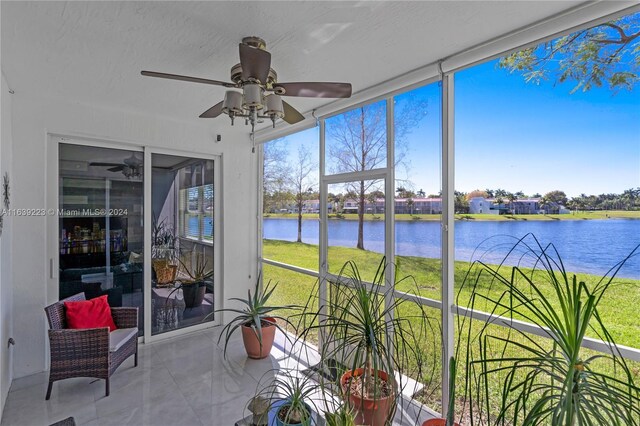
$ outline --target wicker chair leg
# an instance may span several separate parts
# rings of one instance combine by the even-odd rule
[[[136,350],[134,357],[134,367],[137,367],[138,365],[138,351]]]
[[[106,392],[105,396],[108,397],[110,393],[110,387],[109,378],[106,378],[105,383],[106,381]]]
[[[48,386],[45,400],[49,400],[51,395],[53,382],[51,380],[48,384]]]

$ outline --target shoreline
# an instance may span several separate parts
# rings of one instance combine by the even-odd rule
[[[574,212],[567,214],[556,214],[552,215],[534,214],[510,215],[470,214],[455,214],[455,221],[485,222],[536,221],[542,222],[547,221],[574,220],[640,220],[640,211],[590,211],[588,212]],[[441,215],[437,214],[395,214],[395,221],[433,222],[441,220]],[[275,213],[273,214],[264,214],[262,218],[269,219],[276,219],[297,220],[297,213]],[[344,214],[338,217],[334,214],[328,214],[328,220],[337,220],[358,221],[358,214]],[[384,221],[385,214],[375,214],[367,213],[364,217],[364,221]],[[320,215],[305,213],[301,216],[303,220],[318,220]]]

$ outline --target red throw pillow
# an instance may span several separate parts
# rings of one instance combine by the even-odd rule
[[[66,315],[67,327],[71,329],[85,329],[92,328],[109,327],[109,332],[117,329],[112,317],[110,308],[107,301],[107,294],[99,297],[85,301],[80,301],[64,302]]]

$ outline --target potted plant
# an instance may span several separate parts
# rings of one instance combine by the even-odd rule
[[[177,238],[172,228],[164,220],[159,223],[154,216],[152,230],[152,246],[151,250],[153,271],[155,274],[157,284],[164,285],[173,283],[176,277],[178,266],[176,262],[176,246]]]
[[[206,280],[213,276],[213,269],[209,268],[206,256],[202,253],[189,253],[187,257],[190,259],[190,262],[184,261],[182,257],[178,258],[181,269],[187,277],[182,279],[178,288],[182,290],[186,308],[192,308],[201,306],[206,292]]]
[[[324,334],[321,355],[324,360],[332,359],[347,367],[340,378],[338,383],[347,404],[354,414],[356,424],[375,426],[385,426],[393,417],[400,385],[394,377],[395,373],[404,371],[410,358],[415,362],[418,358],[414,352],[419,343],[415,338],[410,319],[406,316],[399,318],[395,314],[407,300],[387,298],[387,293],[393,290],[393,285],[385,285],[386,259],[383,258],[377,269],[372,285],[363,282],[356,264],[350,260],[342,267],[337,278],[330,281],[327,300],[322,302],[314,315],[318,319],[303,331],[303,338],[312,331],[319,329]]]
[[[278,370],[275,374],[272,382],[267,388],[267,393],[272,402],[271,405],[275,413],[275,425],[280,426],[286,426],[299,425],[310,426],[312,421],[312,407],[306,401],[312,401],[311,396],[315,393],[318,386],[310,377],[299,373],[298,371],[282,370]]]
[[[268,384],[262,388],[263,381],[261,378],[257,394],[249,401],[252,405],[255,400],[260,400],[261,410],[266,409],[269,415],[260,417],[259,422],[273,426],[317,426],[317,419],[313,419],[316,406],[311,396],[317,395],[319,385],[308,376],[294,369],[272,369],[263,374],[263,379],[268,377]]]
[[[272,288],[269,283],[262,289],[260,285],[261,278],[259,275],[253,293],[249,289],[247,298],[230,298],[229,300],[236,301],[242,304],[243,308],[225,308],[215,312],[231,312],[237,315],[224,326],[218,340],[218,345],[224,335],[224,351],[225,357],[230,338],[236,330],[241,329],[243,341],[248,357],[255,359],[262,359],[268,356],[273,345],[276,329],[286,334],[278,321],[291,325],[288,319],[273,313],[279,310],[286,309],[297,309],[295,305],[277,306],[268,306],[269,299],[277,287],[276,283]]]
[[[529,257],[529,266],[503,267],[507,259],[498,267],[478,262],[479,269],[472,280],[473,288],[471,307],[478,301],[491,312],[490,322],[483,322],[477,338],[477,349],[468,355],[467,367],[472,370],[468,375],[475,378],[473,391],[467,392],[476,416],[484,424],[517,424],[528,425],[551,424],[558,426],[593,425],[640,425],[640,388],[634,381],[634,376],[604,323],[598,307],[614,282],[614,278],[624,263],[638,252],[640,246],[597,281],[589,284],[566,272],[560,256],[553,245],[543,247],[534,236],[533,243],[524,240],[527,236],[518,241],[509,253],[517,256],[519,266]],[[605,342],[608,351],[595,354],[582,347],[588,330]],[[513,326],[515,318],[539,326],[548,339],[531,337]],[[507,333],[495,334],[496,326],[488,326],[498,321],[509,327]]]

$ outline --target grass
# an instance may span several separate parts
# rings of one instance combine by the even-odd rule
[[[605,324],[618,344],[633,347],[640,347],[640,334],[637,329],[640,318],[637,308],[640,304],[640,280],[626,279],[617,279],[607,294],[607,298],[600,303],[599,310]],[[396,256],[397,277],[414,276],[416,285],[412,284],[408,281],[401,283],[398,290],[422,295],[436,300],[440,300],[441,265],[439,259],[432,259],[410,256]],[[428,358],[426,370],[421,373],[421,378],[413,374],[410,367],[408,375],[427,384],[418,399],[436,410],[440,410],[440,376],[442,367],[440,356],[440,337],[437,332],[440,322],[440,310],[426,307],[425,312],[431,322],[435,323],[434,336],[425,336],[424,352],[435,354]],[[268,265],[264,265],[263,277],[280,283],[274,297],[273,304],[293,304],[304,305],[312,294],[317,291],[316,279],[308,276]],[[318,270],[318,246],[314,245],[274,240],[264,240],[263,249],[263,257],[316,271]],[[375,274],[381,255],[377,253],[349,248],[331,247],[329,254],[329,267],[331,271],[337,271],[347,259],[356,262],[364,279],[370,279]],[[458,304],[463,306],[470,300],[471,288],[460,288],[469,267],[467,262],[455,262],[455,292]],[[591,287],[600,277],[586,274],[577,274],[578,278]],[[491,326],[493,335],[506,336],[509,329],[495,325]],[[494,297],[500,293],[488,283],[482,283],[482,290]],[[640,381],[640,363],[629,362],[636,381]],[[492,397],[499,401],[500,381],[496,378],[491,387],[496,389]],[[456,386],[458,395],[463,395],[463,384],[458,382]],[[416,308],[407,305],[402,308],[407,312],[413,312]],[[473,326],[473,330],[479,330],[481,325],[477,320]],[[467,345],[467,338],[463,334],[460,344]],[[533,339],[550,343],[547,339],[532,336]],[[465,366],[461,366],[460,376],[464,374]],[[476,301],[476,309],[481,308]],[[592,350],[584,352],[593,354]]]
[[[459,220],[484,221],[551,221],[562,220],[625,219],[640,219],[640,211],[579,211],[566,214],[551,214],[547,215],[539,214],[505,215],[479,214],[456,214],[454,219]],[[395,214],[395,221],[441,221],[441,215],[439,214]],[[358,214],[345,214],[340,217],[330,213],[328,216],[330,220],[358,220]],[[264,218],[293,219],[297,219],[297,214],[269,214],[265,213]],[[364,219],[367,221],[384,221],[385,214],[380,213],[378,214],[365,214]],[[318,219],[319,214],[303,214],[303,220]]]
[[[607,293],[607,299],[602,301],[599,307],[600,313],[617,343],[625,346],[640,347],[640,333],[638,333],[638,325],[640,318],[637,308],[640,304],[640,280],[619,278]],[[401,283],[397,290],[412,293],[437,300],[441,299],[440,294],[441,268],[439,259],[432,259],[410,256],[396,256],[397,277],[414,276],[417,287],[408,281]],[[264,240],[262,257],[316,271],[318,270],[318,246],[309,244],[274,240]],[[371,279],[374,275],[382,255],[374,252],[342,247],[329,247],[329,271],[337,273],[346,260],[352,260],[357,264],[364,279]],[[315,280],[300,286],[291,284],[277,278],[282,272],[274,273],[269,278],[282,282],[278,290],[284,294],[294,292],[286,296],[287,299],[301,298],[306,300],[310,289]],[[460,286],[469,267],[468,262],[455,262],[455,292],[458,304],[466,306],[472,291],[468,287],[459,292]],[[578,278],[585,281],[588,285],[594,285],[600,277],[592,275],[577,273]],[[494,298],[500,295],[487,282],[484,287]],[[306,275],[297,274],[306,279],[310,280]],[[299,295],[294,294],[304,288]],[[277,271],[284,271],[280,267]]]

